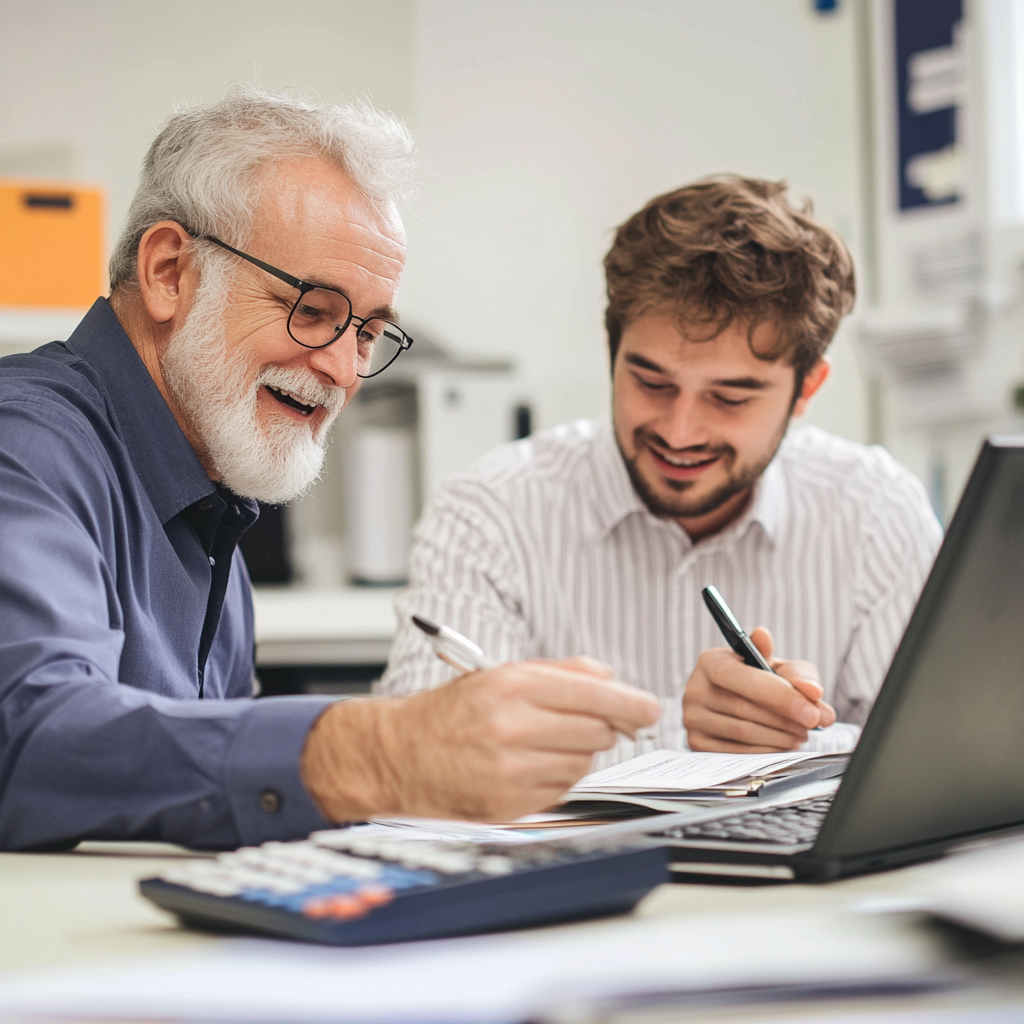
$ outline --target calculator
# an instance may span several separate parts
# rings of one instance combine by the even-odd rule
[[[315,832],[304,841],[267,843],[188,863],[139,884],[143,895],[190,926],[226,931],[246,932],[333,945],[368,945],[486,932],[627,912],[655,886],[668,880],[667,850],[652,840],[634,837],[603,841],[575,839],[506,844],[412,840],[359,834],[359,828]]]

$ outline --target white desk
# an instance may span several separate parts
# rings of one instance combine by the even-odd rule
[[[253,588],[257,666],[363,664],[385,662],[397,625],[393,604],[398,588],[350,587],[322,589],[266,586]]]
[[[175,847],[152,844],[87,843],[71,854],[0,854],[0,976],[28,969],[107,964],[126,958],[191,951],[225,941],[219,937],[184,930],[137,894],[136,881],[163,870],[182,857],[200,856]],[[642,918],[670,915],[694,916],[704,913],[770,915],[784,907],[839,908],[859,899],[897,896],[912,885],[917,867],[820,886],[797,885],[745,888],[700,885],[665,885],[654,891],[634,913]],[[921,997],[913,1002],[916,1008],[982,1004],[995,997],[990,994],[976,993]],[[745,1021],[762,1018],[763,1008],[686,1012],[686,1020]],[[771,1011],[775,1020],[814,1017],[819,1007],[806,1005],[776,1018],[782,1007]],[[1024,1000],[1024,977],[1019,960],[1008,970]],[[672,1015],[642,1018],[650,1024],[678,1019]],[[598,925],[585,923],[561,927],[588,930]],[[864,1007],[842,1007],[847,1013]],[[889,1004],[871,1004],[877,1010]]]

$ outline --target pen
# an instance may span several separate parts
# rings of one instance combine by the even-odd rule
[[[437,656],[458,671],[469,672],[496,667],[496,663],[485,654],[481,648],[458,632],[446,626],[437,624],[427,619],[414,615],[411,620],[426,636],[432,648]]]
[[[412,623],[425,634],[432,648],[437,656],[458,671],[468,672],[493,668],[497,663],[486,655],[480,647],[461,634],[447,626],[437,624],[420,616],[412,615]],[[621,733],[631,740],[648,740],[652,741],[656,739],[653,727],[639,730],[636,735]]]
[[[715,586],[709,585],[702,589],[702,596],[708,609],[732,650],[741,657],[746,665],[777,675],[746,633],[729,606]],[[821,727],[817,726],[811,731],[821,731]]]

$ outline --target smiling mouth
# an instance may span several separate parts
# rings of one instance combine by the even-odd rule
[[[297,411],[306,417],[310,415],[319,407],[316,405],[309,405],[300,401],[290,393],[280,389],[275,388],[268,384],[264,386],[271,396],[281,404]]]
[[[710,456],[702,458],[688,458],[680,456],[669,456],[662,452],[656,452],[657,456],[670,465],[679,468],[694,468],[707,465],[717,460],[718,456]]]

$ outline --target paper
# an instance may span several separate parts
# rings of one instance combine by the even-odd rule
[[[568,794],[602,792],[622,794],[641,793],[652,794],[702,790],[752,776],[760,777],[820,756],[816,753],[750,754],[701,753],[657,750],[587,775]]]
[[[503,824],[470,822],[466,821],[410,818],[376,819],[367,824],[354,826],[360,833],[379,838],[436,842],[517,843],[535,842],[538,838],[554,839],[575,834],[575,829],[569,826],[563,830],[539,824],[551,819],[546,815],[537,815],[538,829],[535,833],[526,821],[515,822],[511,828]],[[545,828],[541,834],[540,827]]]
[[[930,977],[943,963],[938,948],[899,919],[812,909],[764,914],[700,914],[602,922],[504,934],[354,949],[336,949],[264,940],[227,940],[198,953],[0,980],[0,1018],[42,1017],[63,1019],[215,1021],[227,1023],[293,1021],[374,1024],[490,1024],[535,1019],[570,1005],[582,1006],[645,993],[696,993],[764,985],[881,984],[899,979]]]

